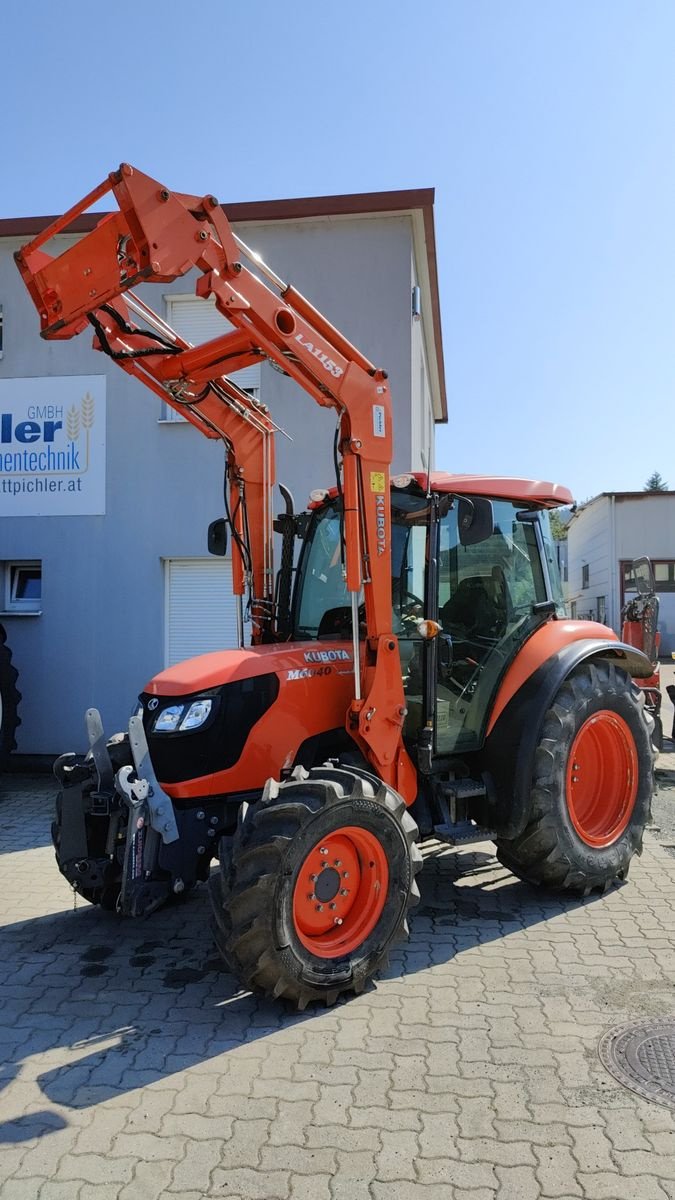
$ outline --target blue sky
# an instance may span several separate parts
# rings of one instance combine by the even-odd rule
[[[338,4],[252,0],[195,5],[117,0],[113,6],[4,0],[0,29],[4,109],[0,217],[64,211],[123,159],[183,190],[213,191],[226,201],[433,185],[450,419],[438,432],[437,463],[443,469],[533,476],[565,482],[580,500],[603,490],[639,489],[655,468],[675,487],[675,70],[675,4],[610,0],[452,0],[415,5],[393,0],[343,0]]]

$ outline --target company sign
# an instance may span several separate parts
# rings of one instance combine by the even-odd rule
[[[70,376],[66,377],[9,379],[0,379],[0,516],[41,516],[100,515],[105,513],[105,478],[106,376]]]

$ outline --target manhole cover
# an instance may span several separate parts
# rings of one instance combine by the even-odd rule
[[[600,1059],[607,1070],[622,1084],[643,1097],[658,1103],[675,1107],[675,1017],[645,1020],[620,1027],[605,1034],[599,1044]]]

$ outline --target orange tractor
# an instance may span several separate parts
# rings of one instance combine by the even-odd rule
[[[201,656],[165,670],[147,684],[127,733],[106,741],[96,709],[87,713],[88,755],[63,755],[54,766],[62,786],[53,833],[59,869],[83,897],[126,914],[141,915],[209,876],[218,945],[243,985],[304,1005],[363,988],[402,933],[416,896],[420,836],[455,842],[492,836],[502,863],[530,882],[587,894],[625,877],[649,816],[653,774],[651,726],[636,679],[653,673],[647,657],[600,624],[565,620],[547,511],[572,499],[560,485],[516,479],[412,473],[391,478],[392,428],[389,380],[293,287],[282,280],[236,237],[215,197],[178,194],[126,164],[17,254],[17,264],[38,310],[43,338],[65,339],[93,326],[95,345],[225,449],[224,517],[209,527],[210,550],[224,554],[228,532],[239,615],[239,648]],[[314,495],[309,513],[295,514],[288,491],[283,515],[273,518],[274,424],[269,412],[227,376],[266,358],[336,416],[334,487]],[[226,321],[222,335],[198,347],[184,341],[133,290],[138,283],[169,282],[196,269],[198,297],[212,297]],[[119,207],[57,258],[45,253],[45,243],[110,190]],[[275,531],[281,538],[280,571],[275,577],[272,550]],[[244,601],[252,629],[251,645],[244,645]]]

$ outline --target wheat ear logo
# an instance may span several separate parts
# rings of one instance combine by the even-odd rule
[[[80,434],[84,430],[86,442],[86,460],[83,470],[88,471],[90,455],[90,432],[93,426],[95,418],[95,402],[93,397],[88,391],[83,397],[78,408],[73,404],[68,411],[66,419],[66,431],[69,441],[74,442],[79,440]]]

